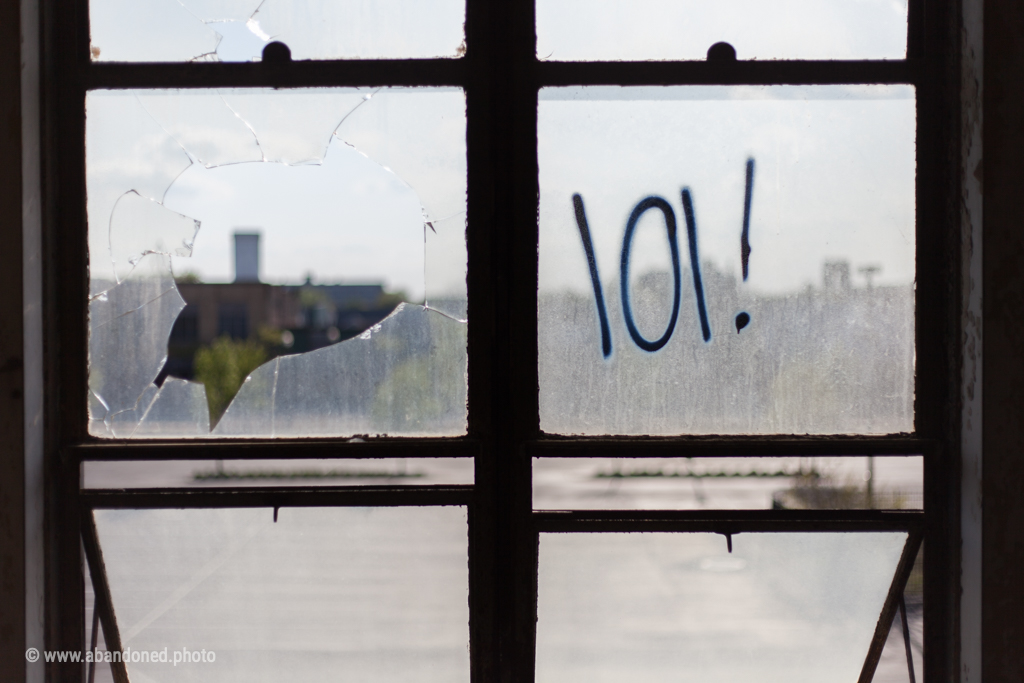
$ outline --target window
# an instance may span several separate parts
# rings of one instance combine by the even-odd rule
[[[218,314],[218,335],[239,339],[244,339],[249,336],[248,323],[248,313],[245,304],[231,304],[223,303],[219,305]]]
[[[102,641],[106,649],[157,652],[157,661],[113,662],[110,675],[160,678],[160,653],[217,652],[179,671],[214,665],[250,681],[343,670],[363,679],[581,680],[639,672],[656,681],[685,665],[701,677],[768,671],[780,678],[818,680],[828,674],[868,681],[895,642],[931,681],[945,676],[952,595],[949,349],[957,344],[948,316],[956,218],[943,203],[958,179],[945,160],[951,134],[945,8],[926,0],[825,11],[819,3],[762,16],[764,4],[730,3],[730,14],[661,16],[654,2],[626,14],[621,3],[510,2],[425,3],[413,10],[382,0],[351,14],[313,2],[181,4],[191,11],[96,0],[81,15],[56,17],[49,28],[62,81],[53,93],[53,262],[51,377],[62,378],[51,409],[58,415],[53,575],[63,650]],[[372,225],[394,249],[349,262],[422,260],[423,274],[403,295],[368,282],[260,284],[275,251],[248,219],[236,221],[236,289],[254,292],[250,304],[224,300],[209,313],[218,335],[256,340],[262,324],[273,333],[261,356],[228,387],[161,374],[186,300],[172,264],[197,249],[197,217],[169,208],[168,189],[193,170],[230,174],[275,164],[291,173],[330,168],[333,154],[387,191],[350,234]],[[758,505],[711,492],[712,480],[816,482],[825,458],[840,472],[882,472],[900,457],[921,463],[914,491],[837,479],[828,487],[778,486]],[[169,486],[90,486],[90,467],[174,466],[199,462],[203,475]],[[582,489],[598,480],[655,484],[605,506],[567,479],[582,471]],[[297,202],[315,181],[281,176],[266,184]],[[203,307],[188,322],[190,340],[205,335]],[[410,220],[423,231],[412,238],[387,226]],[[472,482],[454,475],[452,461],[473,464]],[[682,504],[679,482],[695,490],[696,507]],[[331,259],[345,255],[328,241],[319,244]],[[339,120],[361,127],[339,136]]]

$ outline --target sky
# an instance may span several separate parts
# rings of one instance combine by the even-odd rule
[[[90,5],[91,42],[94,59],[102,61],[184,61],[215,58],[225,61],[247,61],[259,56],[263,43],[272,39],[288,43],[293,59],[352,57],[361,58],[455,56],[463,39],[464,1],[453,0],[91,0]],[[238,29],[247,25],[258,43]]]
[[[173,257],[175,273],[191,272],[212,283],[233,280],[231,234],[236,230],[262,233],[262,276],[265,281],[379,282],[414,299],[465,295],[465,98],[459,89],[308,89],[299,91],[92,92],[88,97],[87,156],[90,244],[94,278],[108,271],[110,214],[119,196],[132,190],[202,223],[190,257]],[[584,199],[603,281],[615,280],[626,218],[644,196],[664,197],[684,227],[680,191],[687,186],[694,197],[700,255],[726,272],[738,273],[745,162],[752,157],[756,165],[751,216],[751,288],[778,293],[820,284],[824,261],[846,260],[860,286],[858,268],[879,266],[876,284],[907,284],[914,280],[914,93],[910,86],[823,87],[554,88],[541,91],[538,122],[540,173],[540,288],[588,291],[590,285],[570,198],[577,191]],[[218,0],[92,0],[93,57],[100,60],[256,60],[268,39],[286,40],[295,58],[344,57],[455,56],[462,38],[462,7],[457,0],[294,1]],[[685,1],[650,0],[538,0],[538,56],[547,59],[701,59],[712,41],[732,41],[740,58],[901,58],[905,53],[906,3],[898,0],[779,0],[769,14],[757,0]],[[659,216],[650,211],[641,219],[632,248],[632,274],[668,269],[668,252]]]
[[[185,61],[199,57],[241,62],[258,57],[262,42],[273,39],[288,43],[294,59],[327,58],[413,58],[457,56],[463,38],[464,2],[459,0],[146,0],[92,0],[89,7],[94,59],[106,61]],[[899,59],[904,56],[907,21],[907,0],[660,0],[536,0],[538,57],[556,60],[605,59],[703,59],[710,44],[726,40],[736,47],[739,59]]]
[[[735,47],[738,59],[900,59],[904,58],[908,8],[905,0],[713,0],[537,0],[537,53],[540,58],[565,61],[595,59],[617,60],[704,59],[709,45],[724,40]]]
[[[465,297],[465,99],[460,89],[320,89],[289,91],[200,90],[188,92],[94,91],[87,99],[87,173],[92,277],[111,280],[109,226],[117,199],[132,189],[170,211],[201,221],[190,257],[173,256],[174,274],[193,273],[209,283],[234,280],[232,236],[235,231],[261,233],[261,279],[278,284],[302,282],[309,275],[319,283],[380,283],[418,303],[426,297]]]
[[[251,163],[231,164],[208,169],[200,164],[194,164],[174,182],[166,197],[165,206],[185,215],[203,217],[193,257],[175,259],[175,268],[200,274],[204,281],[229,281],[233,279],[233,232],[249,230],[261,233],[261,281],[280,283],[294,282],[309,273],[315,281],[377,282],[384,279],[392,290],[402,290],[419,299],[423,293],[424,240],[422,212],[418,195],[399,178],[335,137],[331,143],[322,165],[289,165],[274,163]]]
[[[820,285],[824,262],[847,261],[856,287],[866,285],[859,268],[880,267],[873,284],[910,284],[915,276],[915,100],[911,86],[719,87],[654,88],[550,88],[541,91],[538,118],[540,185],[540,290],[572,289],[584,294],[592,288],[572,203],[575,192],[582,196],[602,282],[617,281],[626,224],[635,206],[648,195],[664,198],[674,210],[682,265],[690,267],[681,194],[688,187],[693,201],[700,263],[711,261],[718,270],[740,276],[746,161],[755,160],[749,234],[751,248],[748,286],[763,293],[783,293]],[[671,272],[664,220],[659,211],[647,211],[638,222],[631,246],[631,278],[650,272]]]

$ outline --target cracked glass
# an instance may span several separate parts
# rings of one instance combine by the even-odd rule
[[[785,683],[857,681],[907,538],[905,532],[817,533],[734,533],[731,538],[731,553],[724,535],[711,533],[620,533],[540,534],[536,677],[538,683],[596,683],[641,680],[650,682],[757,681]]]
[[[348,88],[279,90],[93,91],[87,97],[87,176],[90,270],[89,386],[90,434],[107,437],[455,435],[465,433],[466,398],[465,98],[454,88]]]
[[[537,0],[537,57],[543,60],[562,61],[604,60],[704,60],[710,46],[721,41],[732,44],[740,60],[805,59],[814,60],[905,59],[908,21],[908,0],[716,0],[712,2],[693,0]]]
[[[538,118],[539,183],[540,187],[538,329],[541,428],[548,433],[599,435],[900,433],[913,431],[915,360],[915,95],[912,85],[860,85],[852,86],[715,86],[547,88],[540,91]]]
[[[92,60],[122,62],[261,61],[263,47],[273,41],[286,43],[294,60],[361,58],[365,59],[459,57],[464,51],[465,0],[417,0],[411,3],[398,0],[90,0],[90,47]]]

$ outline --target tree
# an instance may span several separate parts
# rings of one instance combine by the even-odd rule
[[[256,340],[235,340],[227,336],[221,336],[208,347],[198,349],[194,358],[194,374],[195,380],[204,384],[209,407],[211,428],[215,426],[240,388],[242,384],[251,372],[268,360],[268,354],[264,346]]]

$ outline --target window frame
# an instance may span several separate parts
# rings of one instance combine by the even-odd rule
[[[427,492],[418,487],[331,487],[259,490],[251,502],[267,507],[310,502],[325,495],[337,504],[443,504],[454,496],[469,506],[471,680],[533,681],[537,588],[537,538],[545,530],[694,528],[718,530],[763,523],[888,524],[883,513],[845,511],[823,514],[723,513],[702,518],[692,513],[613,512],[562,515],[532,511],[532,460],[536,457],[599,457],[636,458],[797,455],[924,455],[925,506],[920,527],[928,551],[925,561],[925,681],[951,680],[958,670],[960,393],[960,299],[955,283],[960,282],[959,3],[948,0],[909,0],[907,60],[682,62],[546,62],[535,58],[534,0],[466,0],[466,55],[460,59],[323,61],[273,65],[258,63],[92,63],[89,56],[88,0],[43,0],[44,204],[44,304],[46,527],[47,649],[81,649],[86,637],[81,536],[93,507],[163,507],[207,501],[197,490],[81,493],[81,462],[101,460],[472,457],[476,473],[472,487]],[[463,87],[467,101],[469,354],[468,429],[464,437],[423,439],[377,438],[357,444],[344,439],[101,440],[87,435],[87,331],[88,254],[85,203],[85,92],[100,88],[294,87],[373,85]],[[539,431],[537,361],[537,257],[538,229],[537,94],[540,87],[578,85],[840,84],[845,83],[907,83],[917,91],[917,228],[915,432],[880,436],[796,436],[559,437]],[[50,665],[49,680],[77,680],[73,668]]]

